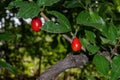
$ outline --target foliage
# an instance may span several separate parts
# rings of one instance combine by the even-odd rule
[[[70,43],[68,42],[63,38],[61,36],[63,33],[68,35],[68,36],[72,37],[76,36],[77,38],[78,36],[81,41],[83,46],[83,50],[80,53],[82,52],[87,55],[92,65],[94,64],[96,69],[99,74],[100,71],[101,76],[107,79],[114,80],[118,79],[120,75],[119,72],[119,66],[120,66],[119,62],[120,56],[119,57],[120,31],[120,25],[119,23],[120,19],[119,15],[120,11],[120,4],[119,0],[100,0],[102,1],[96,0],[63,0],[17,0],[5,1],[1,0],[0,4],[7,8],[4,9],[9,9],[12,13],[16,14],[19,19],[20,17],[21,25],[17,27],[11,26],[10,27],[9,23],[13,23],[15,22],[11,22],[10,17],[9,19],[5,19],[6,23],[4,28],[1,28],[2,32],[0,34],[0,39],[1,43],[4,43],[4,45],[0,46],[5,52],[4,56],[8,58],[8,59],[9,60],[5,59],[7,63],[3,66],[4,68],[8,69],[14,73],[14,71],[12,67],[7,64],[9,63],[14,66],[17,66],[17,69],[19,69],[19,72],[27,68],[20,68],[19,64],[20,66],[27,65],[29,64],[25,64],[24,61],[37,60],[39,64],[37,67],[39,70],[40,66],[42,70],[58,61],[64,58],[67,54],[64,53],[70,53],[79,54],[72,51],[71,50]],[[50,19],[47,19],[43,25],[41,31],[37,33],[32,31],[29,24],[25,23],[24,19],[36,17],[34,16],[40,16],[41,18],[41,13],[43,13]],[[5,10],[0,8],[1,9],[0,14],[5,14],[0,17],[1,21],[3,17],[6,17],[5,12]],[[94,79],[95,75],[91,75],[93,76],[86,76]],[[19,61],[19,63],[14,64],[14,61]],[[30,58],[26,59],[25,59],[29,54]],[[98,76],[97,76],[97,78],[102,78]],[[54,21],[51,19],[55,19]],[[7,3],[8,5],[4,4]],[[12,58],[14,59],[9,59]]]
[[[52,15],[53,15],[58,18],[58,24],[51,21],[48,21],[43,25],[42,30],[44,30],[48,32],[55,33],[63,33],[71,31],[71,27],[70,23],[66,17],[60,13],[56,11],[49,11],[48,13]]]
[[[105,76],[107,76],[108,72],[110,67],[109,68],[109,64],[108,60],[105,60],[107,59],[103,56],[99,55],[95,55],[94,60],[93,58],[93,62],[96,66],[97,70],[103,74]]]
[[[10,71],[16,75],[18,75],[18,72],[9,64],[3,61],[0,61],[0,67],[2,67],[9,70]]]

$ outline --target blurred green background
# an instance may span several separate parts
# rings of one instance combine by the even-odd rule
[[[28,22],[27,23],[25,19],[17,18],[16,19],[16,15],[17,9],[12,9],[11,11],[7,10],[7,8],[8,4],[13,0],[0,0],[0,60],[5,61],[14,67],[19,73],[19,74],[20,75],[16,76],[9,71],[4,68],[0,67],[0,80],[34,80],[46,69],[60,60],[64,59],[71,51],[70,43],[63,38],[60,34],[56,34],[48,33],[43,31],[37,32],[32,31],[31,27],[30,22],[31,19],[27,19]],[[59,75],[56,79],[57,80],[105,80],[96,70],[90,59],[90,63],[86,65],[85,66],[84,68],[80,69],[81,68],[69,69]],[[58,6],[61,5],[64,1],[65,0],[61,0],[61,1],[48,9],[52,10],[53,9],[61,12],[68,11],[68,12],[64,14],[68,17],[72,25],[74,24],[76,15],[79,14],[76,12],[79,12],[77,8],[76,9],[72,8],[71,9]],[[120,6],[117,2],[113,5],[116,6],[116,10],[120,11]],[[95,0],[91,0],[91,1],[93,5],[97,3],[96,2]],[[87,4],[88,3],[89,5],[89,0],[85,0]],[[68,7],[72,5],[73,4],[69,5],[68,6]],[[103,2],[105,1],[103,0],[102,0]],[[66,4],[67,6],[67,1]]]

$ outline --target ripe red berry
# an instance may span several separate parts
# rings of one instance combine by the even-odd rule
[[[32,30],[36,32],[40,31],[40,29],[42,26],[42,20],[41,22],[40,18],[36,17],[34,17],[31,22]]]
[[[79,39],[75,37],[76,38],[73,38],[71,45],[73,51],[77,52],[81,50],[82,46],[82,45]]]

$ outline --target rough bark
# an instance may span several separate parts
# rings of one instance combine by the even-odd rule
[[[55,78],[56,77],[62,72],[66,70],[66,69],[73,68],[82,68],[88,61],[88,59],[86,55],[82,54],[78,55],[70,55],[68,56],[64,59],[53,65],[41,74],[39,78],[38,76],[38,80],[54,80]]]

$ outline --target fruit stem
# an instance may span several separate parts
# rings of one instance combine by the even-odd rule
[[[72,39],[65,34],[62,34],[63,37],[71,43],[72,43]]]
[[[40,14],[45,20],[46,21],[50,21],[50,20],[42,11]]]

